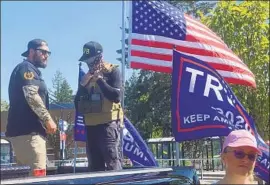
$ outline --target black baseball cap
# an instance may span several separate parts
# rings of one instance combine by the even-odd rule
[[[94,41],[89,41],[91,42],[87,42],[83,47],[83,54],[79,60],[80,61],[84,61],[89,58],[97,55],[102,53],[103,51],[103,50],[102,46],[98,43]]]
[[[38,49],[43,47],[41,46],[45,46],[49,47],[48,46],[47,42],[41,39],[34,39],[28,42],[28,47],[27,51],[23,52],[25,53],[20,54],[25,57],[28,57],[29,53],[29,50],[32,49]]]

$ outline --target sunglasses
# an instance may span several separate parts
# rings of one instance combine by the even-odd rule
[[[51,53],[52,52],[41,49],[35,49],[39,51],[44,55],[48,54],[49,57],[51,54]]]
[[[233,152],[235,157],[238,159],[242,159],[246,157],[244,156],[248,156],[248,159],[251,161],[255,161],[257,156],[257,154],[247,154],[244,152],[240,150],[236,150],[232,151],[225,151],[228,152]]]

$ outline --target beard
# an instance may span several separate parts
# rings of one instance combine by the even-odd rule
[[[102,56],[103,55],[99,55],[94,58],[88,61],[87,64],[90,72],[92,75],[95,71],[99,71],[101,70],[102,62],[101,60]]]
[[[95,72],[100,70],[100,64],[88,64],[89,72],[92,74]]]
[[[36,54],[34,56],[34,65],[38,68],[46,68],[47,67],[47,63],[45,59],[44,62],[42,58],[41,60],[41,57]]]

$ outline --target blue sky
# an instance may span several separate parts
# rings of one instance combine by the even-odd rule
[[[47,41],[52,52],[51,56],[49,59],[47,68],[41,70],[44,78],[47,84],[48,88],[52,88],[52,79],[56,71],[60,70],[71,86],[76,93],[78,73],[78,60],[82,53],[82,48],[85,43],[91,40],[99,41],[103,46],[105,60],[109,61],[115,64],[121,64],[115,59],[121,55],[116,53],[116,50],[121,48],[121,31],[119,27],[121,26],[122,2],[118,1],[107,2],[103,1],[87,1],[78,2],[74,1],[60,2],[45,1],[41,2],[29,1],[20,2],[16,1],[11,2],[5,1],[1,3],[1,99],[8,101],[8,84],[11,73],[14,67],[24,59],[21,55],[27,48],[27,42],[35,38],[41,38]],[[130,77],[133,70],[129,68],[126,72],[126,80]],[[86,66],[82,66],[86,69]]]

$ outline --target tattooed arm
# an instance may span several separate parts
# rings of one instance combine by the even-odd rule
[[[38,93],[38,86],[32,85],[27,85],[23,86],[23,89],[24,95],[30,107],[42,121],[44,128],[47,121],[52,119],[49,112],[48,111],[43,102],[41,98]]]
[[[17,75],[18,73],[18,77],[17,79],[22,89],[24,97],[30,108],[39,118],[41,121],[41,123],[44,128],[49,133],[54,131],[56,127],[54,126],[56,126],[47,108],[46,102],[44,102],[39,94],[39,88],[42,83],[41,82],[42,80],[40,79],[41,73],[38,69],[34,68],[32,64],[29,63],[31,62],[24,62],[26,63],[22,63],[22,65],[18,70]],[[45,89],[43,90],[46,91],[46,87],[43,83],[44,87],[40,87]]]

